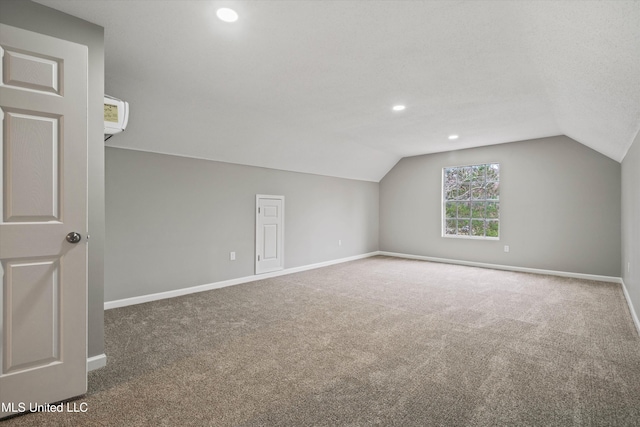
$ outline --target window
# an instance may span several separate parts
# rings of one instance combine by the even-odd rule
[[[496,163],[443,168],[443,237],[457,237],[495,239],[499,238],[499,175],[500,165]]]

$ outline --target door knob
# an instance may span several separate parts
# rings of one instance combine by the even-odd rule
[[[79,233],[75,232],[71,232],[67,234],[66,239],[69,243],[73,243],[73,244],[77,243],[81,240],[81,236]]]

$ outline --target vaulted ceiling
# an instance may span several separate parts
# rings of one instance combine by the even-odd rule
[[[282,1],[171,1],[41,0],[43,4],[105,27],[106,93],[130,101],[131,111],[128,131],[109,140],[108,145],[294,171],[377,181],[402,157],[564,134],[620,162],[640,129],[640,1],[632,1]],[[218,7],[232,7],[240,14],[237,23],[226,23],[214,17]],[[407,106],[403,112],[391,111],[398,103]]]

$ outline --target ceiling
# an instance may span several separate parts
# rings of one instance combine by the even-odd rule
[[[131,111],[128,131],[111,138],[107,145],[287,170],[373,181],[378,181],[403,157],[563,134],[620,162],[640,129],[640,1],[301,1],[169,1],[41,0],[43,4],[105,27],[105,63],[106,93],[130,101]],[[215,18],[216,9],[225,6],[234,8],[241,18],[230,25]],[[395,104],[407,105],[403,112],[391,111]],[[456,141],[448,140],[450,134],[460,135]]]

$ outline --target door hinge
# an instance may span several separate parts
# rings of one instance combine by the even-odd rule
[[[259,206],[258,209],[258,213],[262,212],[261,211]]]
[[[258,261],[260,261],[260,255],[258,255]]]

